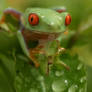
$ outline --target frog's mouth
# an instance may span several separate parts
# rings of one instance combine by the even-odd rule
[[[34,31],[25,29],[23,30],[22,31],[23,36],[26,41],[33,40],[46,40],[51,41],[56,39],[61,33],[59,32],[60,33],[56,33],[52,32],[54,33],[44,32]]]

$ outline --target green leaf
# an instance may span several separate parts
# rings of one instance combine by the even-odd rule
[[[40,72],[40,68],[38,68],[38,69],[34,67],[35,66],[29,64],[22,59],[18,57],[17,60],[17,64],[16,68],[17,66],[16,79],[16,84],[17,92],[86,92],[86,76],[85,67],[80,61],[78,58],[78,55],[72,55],[74,56],[70,55],[68,52],[60,56],[61,60],[67,64],[70,68],[70,70],[66,70],[63,66],[59,65],[52,65],[50,66],[50,70],[49,75],[43,74]]]
[[[6,56],[2,54],[0,54],[0,92],[7,92],[8,89],[8,92],[15,92],[14,82],[15,80],[15,66],[14,62],[11,58],[10,56]]]

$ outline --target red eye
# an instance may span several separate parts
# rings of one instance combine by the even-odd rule
[[[39,18],[37,14],[33,13],[32,12],[29,16],[28,20],[31,25],[34,26],[38,24],[39,22]]]
[[[68,26],[71,22],[71,16],[68,14],[65,19],[65,25]]]

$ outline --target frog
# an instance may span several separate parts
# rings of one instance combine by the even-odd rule
[[[46,61],[47,73],[49,72],[49,65],[54,64],[54,60],[56,63],[56,64],[60,64],[64,66],[66,69],[70,69],[69,68],[65,63],[61,62],[60,61],[58,56],[63,52],[66,50],[60,46],[60,41],[58,39],[62,34],[66,32],[66,30],[67,26],[71,24],[71,17],[69,13],[67,13],[65,9],[57,8],[52,9],[48,8],[27,8],[23,15],[22,13],[15,10],[16,9],[9,8],[5,10],[3,15],[0,21],[1,29],[2,27],[2,25],[5,24],[8,26],[8,31],[16,33],[18,40],[24,54],[32,61],[33,65],[37,68],[40,66],[40,62],[35,55],[38,54],[38,55],[41,54],[45,56],[46,57]],[[41,58],[44,56],[40,57]],[[11,22],[12,21],[14,22]],[[11,24],[13,25],[10,25]]]

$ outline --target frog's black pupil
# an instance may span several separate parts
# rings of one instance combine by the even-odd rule
[[[31,19],[31,23],[33,20],[33,16]]]

